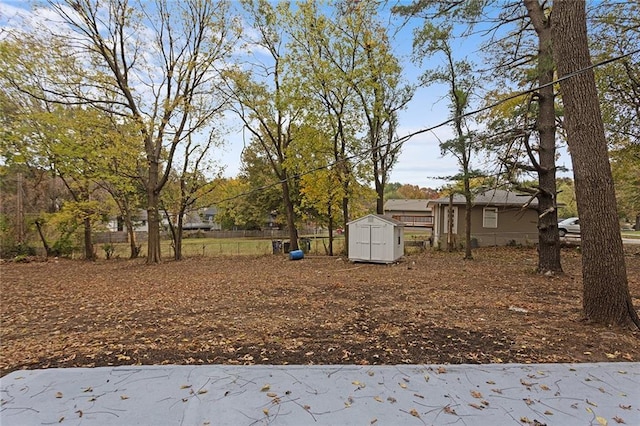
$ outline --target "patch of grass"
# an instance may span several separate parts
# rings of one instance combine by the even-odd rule
[[[234,255],[252,256],[273,254],[272,239],[230,238],[183,238],[182,252],[184,257],[210,256],[229,256]],[[418,253],[429,247],[429,240],[433,232],[429,229],[412,229],[405,231],[404,238],[406,242],[426,242],[425,247],[414,247],[410,244],[405,247],[405,254],[410,255]],[[311,249],[308,255],[326,255],[329,241],[327,236],[312,236],[300,235],[311,240]],[[110,243],[110,249],[119,255],[113,257],[128,257],[130,248],[128,243]],[[172,258],[174,253],[171,240],[161,240],[161,253],[164,258]],[[344,246],[344,235],[334,237],[333,246],[334,255],[339,256]],[[141,246],[140,257],[147,256],[147,244],[145,240],[137,242]],[[98,253],[99,257],[105,258],[105,253]],[[280,237],[280,241],[285,242],[290,240]]]
[[[420,229],[416,230],[417,229],[410,229],[412,230],[405,229],[404,234],[404,236],[405,240],[409,240],[413,239],[418,240],[428,240],[432,235],[432,230],[430,229],[423,229],[425,230]]]
[[[640,239],[640,231],[621,231],[621,234],[623,238]]]
[[[273,254],[272,239],[215,238],[189,238],[183,240],[182,247],[182,253],[184,257],[209,256],[218,256],[241,255],[247,256],[266,255]],[[325,245],[328,245],[328,238],[312,238],[310,255],[325,255]],[[163,240],[161,243],[161,252],[163,257],[172,257],[174,253],[171,240]],[[129,249],[129,243],[118,243],[113,245],[115,250],[123,256],[128,257]],[[344,237],[336,237],[334,240],[334,253],[339,253],[344,244]],[[147,252],[147,246],[146,242],[141,242],[141,249],[140,256],[146,256]],[[279,241],[289,241],[285,239]]]

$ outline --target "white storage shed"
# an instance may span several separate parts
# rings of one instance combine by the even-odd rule
[[[403,230],[404,224],[388,216],[372,214],[368,215],[352,221],[347,224],[349,230],[348,255],[350,261],[359,262],[384,263],[392,263],[396,261],[404,255],[404,234]]]

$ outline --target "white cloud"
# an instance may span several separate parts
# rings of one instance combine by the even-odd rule
[[[436,188],[441,186],[447,182],[437,178],[455,174],[457,169],[457,164],[455,159],[451,157],[441,155],[438,138],[432,132],[426,132],[412,138],[403,144],[402,150],[398,160],[391,174],[390,182],[398,182],[405,184],[417,185],[421,187],[427,187]],[[439,129],[438,137],[442,139],[448,138],[448,128]],[[411,133],[421,129],[404,129],[400,131],[400,135]]]

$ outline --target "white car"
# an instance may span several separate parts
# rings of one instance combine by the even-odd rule
[[[559,236],[562,237],[566,236],[568,234],[580,234],[580,226],[578,217],[571,217],[563,220],[558,223]]]

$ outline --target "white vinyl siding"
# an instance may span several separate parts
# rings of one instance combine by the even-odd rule
[[[498,228],[498,209],[494,207],[485,207],[483,210],[483,228]]]
[[[371,214],[355,220],[348,223],[349,234],[348,255],[350,261],[381,263],[393,263],[404,255],[404,246],[403,225],[399,222],[393,221],[383,216]]]

